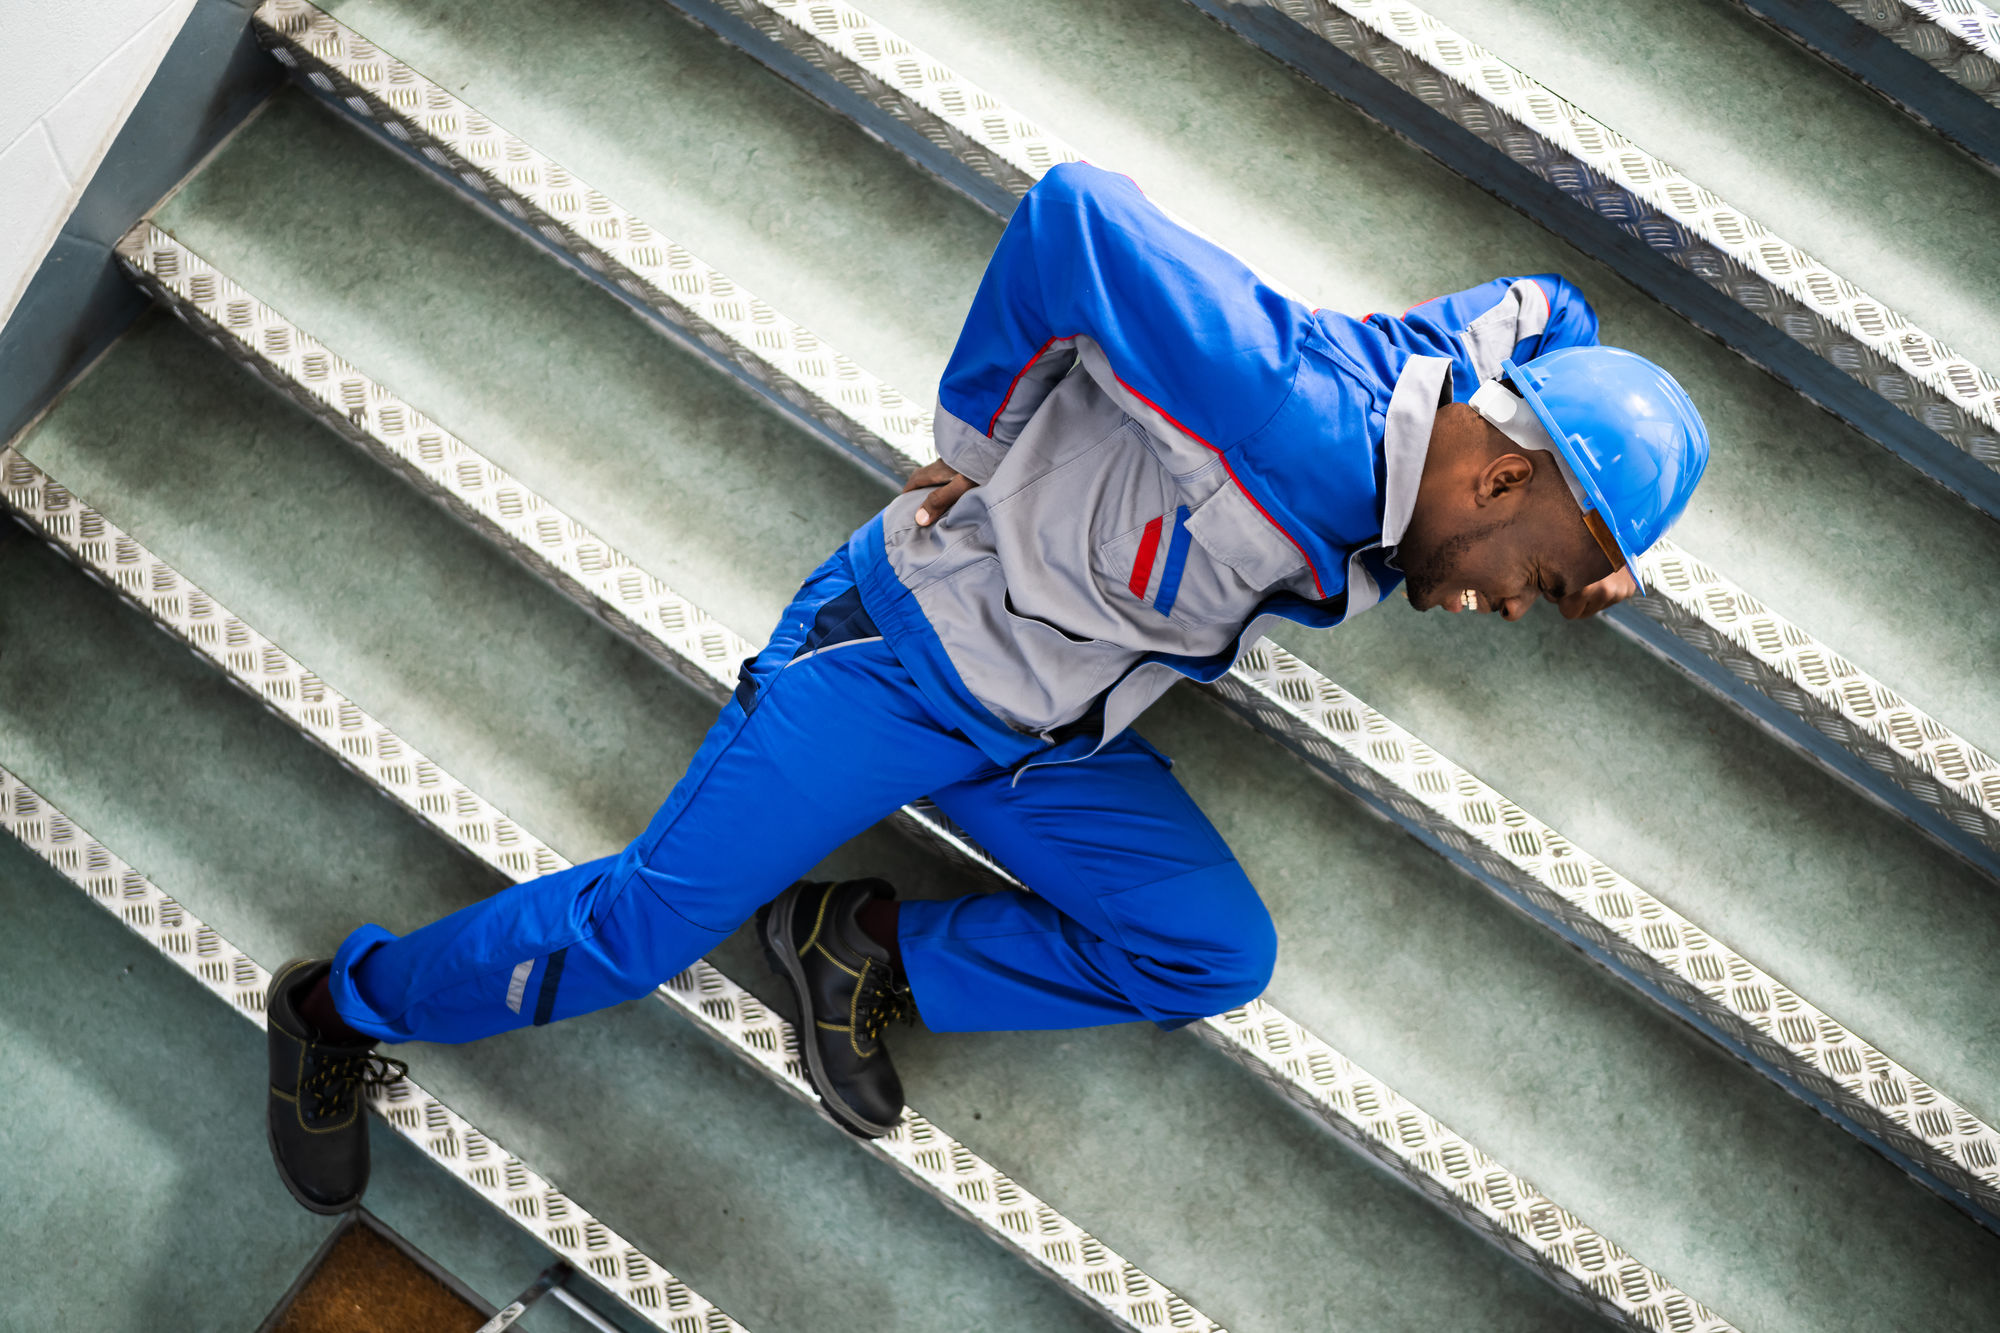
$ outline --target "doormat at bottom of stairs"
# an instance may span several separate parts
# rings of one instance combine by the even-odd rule
[[[427,1260],[371,1216],[359,1212],[335,1231],[258,1333],[472,1333],[485,1323],[488,1316]]]

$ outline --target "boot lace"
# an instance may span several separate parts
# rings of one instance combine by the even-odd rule
[[[876,1042],[891,1022],[900,1021],[907,1025],[915,1023],[915,1010],[910,990],[893,968],[876,964],[865,968],[854,1002],[854,1027],[856,1035],[870,1043]]]
[[[320,1061],[300,1085],[301,1097],[310,1094],[313,1099],[313,1114],[318,1118],[336,1119],[348,1113],[363,1088],[387,1088],[407,1076],[407,1063],[369,1051],[328,1057]]]

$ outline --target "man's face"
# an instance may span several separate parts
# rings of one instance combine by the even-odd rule
[[[1440,605],[1455,613],[1464,610],[1499,614],[1509,621],[1519,620],[1538,598],[1558,602],[1611,575],[1615,566],[1602,552],[1557,470],[1555,458],[1544,450],[1503,453],[1440,494],[1413,523],[1399,550],[1410,602],[1421,612]]]

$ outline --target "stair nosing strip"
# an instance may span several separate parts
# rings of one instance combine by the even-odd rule
[[[715,1333],[745,1333],[742,1326],[450,1107],[407,1078],[387,1089],[370,1089],[367,1104],[405,1140],[650,1325],[670,1333],[684,1333],[691,1318]],[[174,964],[262,1030],[269,972],[112,851],[6,767],[0,765],[0,829],[8,833]]]
[[[1639,608],[1822,734],[1839,730],[1841,743],[1872,773],[1886,769],[1899,786],[1940,811],[1958,831],[1991,849],[2000,837],[2000,775],[1992,759],[1678,547],[1664,542],[1645,558],[1657,584]],[[1540,919],[1560,930],[1674,1009],[1704,1027],[1817,1105],[1837,1107],[1850,1126],[1991,1226],[2000,1207],[2000,1184],[1950,1151],[1910,1150],[1908,1132],[1866,1094],[1823,1086],[1826,1072],[1794,1051],[1769,1048],[1738,1012],[1651,959],[1639,966],[1607,942],[1592,943],[1607,927],[1589,914],[1551,906],[1537,872],[1502,856],[1499,863],[1477,856],[1452,858]],[[1367,795],[1368,781],[1314,753],[1314,739],[1325,727],[1296,717],[1278,733],[1316,767]],[[1756,988],[1832,1021],[1759,971]],[[1224,691],[1233,704],[1255,714],[1254,692]],[[1534,820],[1543,833],[1521,835],[1553,846],[1561,837]],[[1515,809],[1489,787],[1488,795],[1473,803]],[[1983,1155],[1989,1130],[1980,1124],[1972,1152]],[[272,0],[297,13],[311,8],[298,0]],[[1365,757],[1368,746],[1350,738],[1348,753]],[[1946,1101],[1954,1125],[1970,1115]],[[336,41],[349,41],[328,18],[326,31]],[[1899,1076],[1883,1094],[1892,1097],[1906,1084]],[[1406,827],[1423,821],[1393,813]],[[1454,832],[1426,831],[1449,842]],[[1822,671],[1827,679],[1813,682],[1808,673]],[[1844,1063],[1853,1052],[1844,1049],[1835,1057]],[[1597,862],[1599,876],[1616,874]],[[1705,934],[1678,917],[1686,931]],[[1960,777],[1939,770],[1960,767]]]
[[[1943,5],[1927,0],[1736,0],[1738,6],[1799,46],[1856,81],[1994,171],[2000,172],[2000,15],[1965,0]]]
[[[1957,4],[1944,3],[1940,0],[1893,0],[1896,6],[1916,19],[1935,28],[2000,66],[2000,13],[1976,0],[1958,0]],[[2000,87],[1979,95],[2000,107]],[[1839,5],[1835,7],[1865,22],[1866,6],[1860,6],[1860,14]],[[1935,66],[1956,81],[1957,77],[1945,63],[1939,63]],[[1933,58],[1914,48],[1906,48],[1929,62]],[[1940,52],[1935,59],[1942,62],[1945,58]]]
[[[11,447],[0,451],[0,494],[14,514],[61,552],[365,781],[455,844],[516,882],[564,869],[572,863],[341,693]],[[1225,1333],[1220,1324],[917,1112],[907,1108],[895,1132],[859,1143],[1118,1326],[1138,1332]],[[794,1026],[705,960],[698,962],[653,992],[704,1031],[808,1104],[817,1104],[798,1056]]]
[[[337,95],[336,76],[356,90],[342,106],[418,156],[437,151],[432,169],[474,176],[485,184],[461,187],[486,201],[512,190],[529,221],[510,219],[646,312],[666,319],[725,369],[761,381],[783,405],[788,386],[819,384],[814,432],[894,480],[935,457],[928,421],[895,390],[691,255],[495,123],[304,0],[269,0],[258,13],[269,37],[307,79],[327,79],[322,96]],[[1703,685],[1777,732],[1786,743],[1889,808],[1989,877],[2000,878],[2000,777],[1995,760],[1688,553],[1663,542],[1648,559],[1674,573],[1673,584],[1636,604],[1672,638],[1633,627],[1629,609],[1611,618],[1651,652],[1677,663],[1689,649],[1706,655],[1716,668],[1694,673]],[[844,382],[857,401],[889,403],[891,429],[879,429],[827,407]],[[998,100],[955,76],[934,58],[908,47],[910,58],[939,86],[995,104]],[[651,245],[664,245],[693,296],[676,297],[645,274],[663,272],[647,255]],[[875,32],[885,50],[909,45],[843,2],[836,16],[843,27]],[[387,96],[397,88],[434,109],[428,128],[412,124]],[[831,376],[801,375],[800,341],[834,366]],[[782,331],[783,355],[767,357],[754,332],[760,322]],[[1790,717],[1763,714],[1733,687],[1746,682]],[[805,8],[805,0],[716,0],[739,7]],[[1056,156],[1074,152],[1038,130],[1034,138]],[[480,162],[515,163],[505,182]],[[1838,666],[1838,679],[1812,679],[1827,665]],[[434,131],[446,136],[437,144],[416,144]],[[726,317],[738,299],[748,317]],[[1001,106],[1007,124],[1027,121]],[[1680,595],[1696,568],[1702,578]]]
[[[619,600],[585,590],[580,601],[656,658],[682,652],[645,627],[658,619],[635,609],[638,588],[654,600],[671,599],[678,618],[714,623],[529,488],[334,353],[155,225],[143,222],[122,252],[147,287],[212,342],[340,433],[412,481],[574,597],[588,580],[587,566],[630,572],[631,578],[613,580]],[[1429,1192],[1442,1183],[1455,1192],[1455,1212],[1575,1295],[1597,1275],[1549,1258],[1552,1253],[1593,1253],[1614,1261],[1625,1253],[1560,1210],[1561,1222],[1550,1222],[1552,1205],[1524,1181],[1490,1189],[1452,1177],[1423,1161],[1491,1162],[1264,1000],[1205,1022],[1205,1035],[1280,1087],[1344,1137],[1379,1156],[1384,1132],[1379,1119],[1357,1113],[1348,1088],[1358,1082],[1374,1087],[1362,1101],[1396,1107],[1400,1118],[1416,1116],[1450,1141],[1445,1148],[1399,1142],[1397,1169]],[[720,699],[734,683],[733,664],[751,654],[748,641],[729,635],[727,647],[706,652],[699,668],[679,667],[685,677],[710,677],[709,696]],[[1629,1308],[1599,1309],[1620,1319],[1640,1319],[1647,1304],[1674,1301],[1701,1308],[1655,1274],[1604,1285],[1624,1301],[1632,1289],[1648,1293]],[[1017,882],[920,811],[904,809],[905,826],[1011,883]],[[1521,1240],[1540,1226],[1556,1236],[1539,1247]],[[1360,705],[1370,727],[1390,724]],[[1490,1209],[1492,1198],[1514,1199],[1511,1208]],[[583,557],[551,554],[551,548],[589,552]],[[1273,1053],[1285,1050],[1302,1053],[1290,1060]],[[1283,653],[1267,642],[1258,651]]]
[[[1754,965],[1293,656],[1266,640],[1244,657],[1218,692],[1254,724],[1279,736],[1316,770],[1351,789],[1514,903],[1816,1105],[1927,1178],[1927,1183],[1987,1223],[2000,1211],[2000,1171],[1979,1168],[1979,1157],[2000,1155],[2000,1134]],[[137,277],[212,341],[529,563],[628,637],[720,700],[734,684],[733,664],[751,654],[751,647],[436,424],[338,357],[153,224],[141,223],[120,250]],[[905,810],[903,819],[963,860],[1006,878],[984,855],[919,811]],[[601,573],[599,590],[583,589],[592,565]],[[1941,1129],[1913,1124],[1927,1114]],[[1665,564],[1654,575],[1669,586]]]

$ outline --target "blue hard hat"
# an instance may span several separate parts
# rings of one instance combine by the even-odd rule
[[[1680,518],[1707,466],[1709,435],[1691,399],[1669,373],[1642,357],[1615,347],[1585,346],[1557,349],[1521,365],[1504,360],[1501,375],[1529,405],[1571,473],[1586,508],[1596,512],[1638,582],[1636,560]]]

